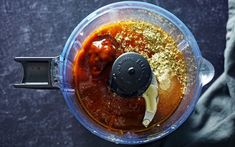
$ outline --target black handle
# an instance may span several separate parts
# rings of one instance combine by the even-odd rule
[[[15,57],[15,61],[16,61],[22,64],[24,75],[23,73],[23,78],[22,82],[18,84],[14,84],[14,87],[19,88],[28,88],[47,89],[59,89],[58,70],[59,57]]]

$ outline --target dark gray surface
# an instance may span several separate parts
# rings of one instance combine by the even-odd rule
[[[68,37],[77,24],[87,15],[101,6],[114,2],[114,0],[59,0],[51,1],[43,0],[39,1],[33,0],[29,1],[23,0],[0,0],[0,7],[0,84],[0,146],[113,146],[119,146],[103,140],[93,135],[83,128],[71,114],[68,109],[61,93],[55,90],[50,91],[42,90],[14,89],[11,85],[20,81],[22,74],[20,65],[13,61],[14,56],[56,56],[61,52]],[[202,55],[214,64],[216,72],[216,79],[223,71],[223,53],[225,46],[225,29],[227,18],[227,0],[216,1],[212,0],[180,0],[174,1],[158,0],[149,2],[153,3],[167,9],[173,13],[185,23],[193,33],[202,51]],[[164,138],[163,140],[145,145],[148,146],[155,146],[158,144],[164,144]]]

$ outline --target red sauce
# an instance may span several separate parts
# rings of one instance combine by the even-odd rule
[[[117,95],[111,91],[108,85],[108,81],[112,64],[117,57],[123,53],[124,53],[124,49],[122,49],[117,41],[114,37],[118,32],[122,31],[122,28],[118,25],[110,25],[109,27],[105,27],[94,33],[89,36],[83,44],[83,46],[77,53],[74,63],[73,71],[74,75],[74,80],[77,97],[79,102],[90,117],[98,123],[106,128],[110,130],[127,131],[138,131],[147,129],[141,124],[143,119],[145,110],[145,102],[143,97],[129,98],[129,99],[121,97]],[[171,86],[168,91],[159,91],[159,100],[157,112],[154,119],[151,123],[149,128],[158,124],[159,124],[169,117],[174,111],[178,105],[181,99],[182,95],[181,90],[175,90],[183,88],[182,86],[177,78],[173,76]],[[138,36],[135,40],[131,40],[127,41],[127,45],[135,46],[136,40],[143,40],[142,36],[135,34]],[[148,55],[151,56],[152,52],[148,50]],[[140,45],[139,49],[144,50]]]

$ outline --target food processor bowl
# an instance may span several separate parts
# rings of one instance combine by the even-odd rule
[[[106,140],[120,144],[141,144],[157,140],[169,134],[178,128],[190,115],[194,109],[199,98],[202,86],[211,81],[214,75],[214,69],[210,62],[202,57],[197,43],[194,37],[187,27],[178,18],[168,11],[158,6],[143,2],[125,1],[107,5],[95,11],[82,20],[76,27],[65,44],[62,54],[55,58],[51,58],[49,61],[50,65],[49,70],[50,83],[49,87],[60,88],[66,102],[70,110],[79,122],[92,133]],[[128,20],[134,20],[147,22],[161,27],[165,31],[172,36],[176,43],[178,48],[183,54],[185,58],[187,66],[187,84],[184,97],[175,111],[168,119],[161,124],[150,128],[146,131],[136,132],[127,131],[122,134],[108,130],[94,121],[94,120],[89,117],[77,100],[77,97],[75,93],[73,78],[73,64],[76,53],[80,50],[85,39],[100,26],[121,21],[126,21]],[[23,88],[27,84],[25,81]],[[41,88],[36,86],[35,86],[35,88]]]

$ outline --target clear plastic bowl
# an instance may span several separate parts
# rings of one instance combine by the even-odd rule
[[[120,2],[111,4],[103,7],[93,12],[80,22],[74,30],[67,41],[63,51],[59,58],[60,62],[59,67],[60,88],[63,94],[69,108],[79,122],[92,133],[104,139],[115,143],[126,144],[141,144],[157,140],[163,137],[177,129],[189,116],[192,112],[198,100],[202,86],[208,83],[214,77],[214,68],[209,62],[202,57],[196,41],[194,37],[187,27],[175,16],[166,10],[154,5],[142,2],[127,1],[125,2]],[[75,56],[86,37],[90,35],[96,29],[103,25],[123,20],[136,20],[148,22],[159,26],[171,35],[175,40],[179,49],[183,52],[187,63],[188,77],[188,85],[187,83],[186,93],[176,111],[162,124],[147,131],[138,133],[128,132],[122,135],[109,131],[101,126],[91,119],[77,102],[74,88],[73,87],[73,80],[72,67]]]

